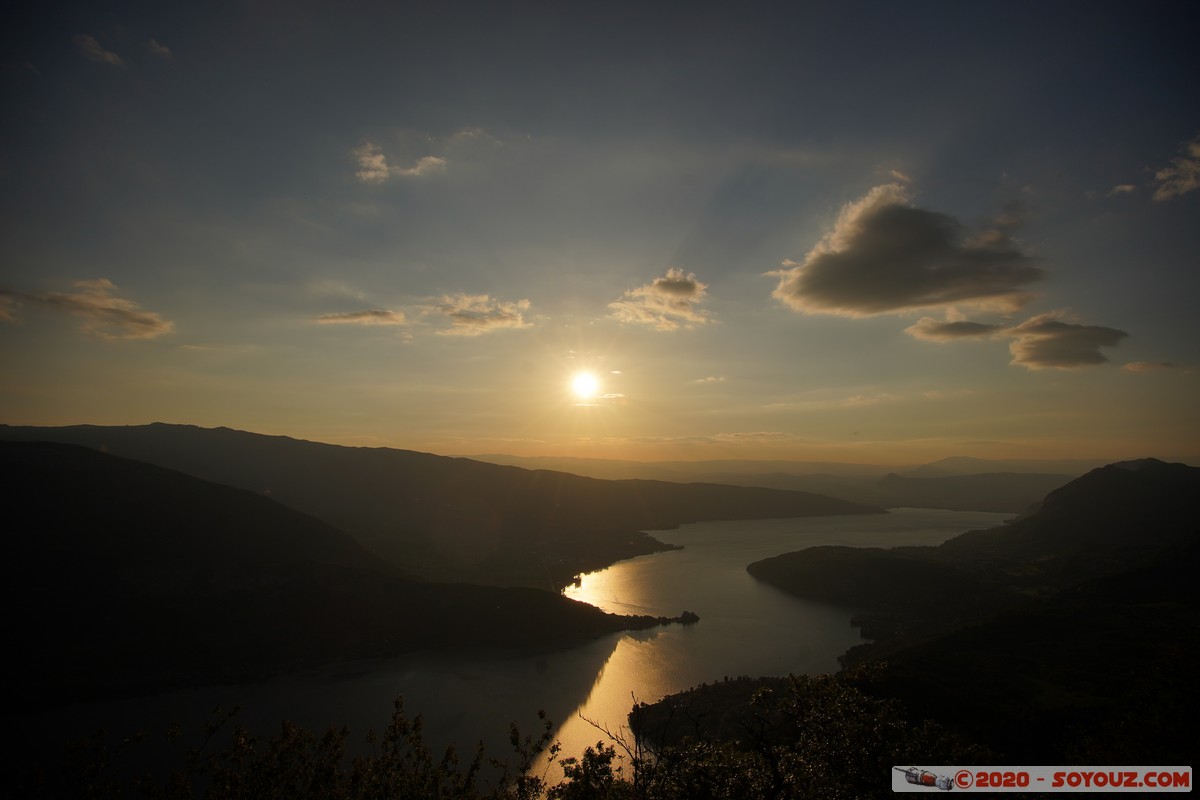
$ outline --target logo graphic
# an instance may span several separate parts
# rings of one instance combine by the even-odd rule
[[[946,776],[939,776],[932,772],[916,767],[903,768],[899,767],[893,768],[905,775],[906,783],[944,790],[951,790],[955,785],[954,780]]]

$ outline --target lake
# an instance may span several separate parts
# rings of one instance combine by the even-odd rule
[[[665,695],[726,677],[835,672],[839,655],[861,640],[847,609],[799,600],[752,579],[744,567],[761,558],[818,545],[884,546],[937,544],[966,530],[998,526],[1012,514],[898,508],[889,514],[701,523],[654,534],[685,549],[639,557],[584,576],[579,585],[565,588],[564,594],[614,613],[675,616],[688,609],[700,615],[700,623],[618,634],[560,651],[476,650],[417,654],[330,666],[253,685],[195,689],[128,701],[77,705],[22,720],[21,724],[59,735],[83,735],[101,727],[123,736],[135,730],[162,731],[175,720],[197,729],[214,706],[242,706],[238,722],[265,740],[276,733],[283,718],[321,733],[332,724],[351,728],[350,746],[362,742],[368,728],[381,731],[388,723],[393,699],[403,694],[408,712],[425,716],[427,742],[435,752],[451,741],[468,754],[481,738],[492,755],[506,756],[508,723],[515,721],[526,734],[539,731],[536,712],[543,708],[556,725],[555,736],[563,743],[561,757],[578,754],[605,736],[585,719],[619,732],[634,701],[654,702]]]

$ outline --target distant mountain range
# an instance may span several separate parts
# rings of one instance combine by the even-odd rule
[[[482,454],[469,456],[476,460],[535,469],[550,469],[603,478],[653,478],[665,480],[696,480],[698,476],[730,474],[783,474],[795,476],[822,475],[845,477],[881,477],[890,473],[911,477],[937,477],[991,473],[1050,473],[1077,476],[1111,462],[1103,459],[985,459],[969,457],[950,457],[923,464],[906,465],[785,460],[739,460],[645,461],[547,456],[516,456],[505,454]]]
[[[1200,496],[1200,468],[1146,459],[1098,468],[1050,493],[1035,513],[1003,527],[965,533],[937,547],[865,548],[817,547],[756,562],[747,568],[757,578],[798,596],[856,607],[865,633],[877,641],[851,650],[844,663],[886,660],[889,666],[877,691],[902,699],[915,715],[937,719],[1021,763],[1102,763],[1106,759],[1159,764],[1183,757],[1199,704],[1191,669],[1200,653],[1200,582],[1200,533],[1195,520],[1195,498]]]
[[[546,470],[530,470],[396,449],[346,447],[232,430],[156,423],[142,426],[75,426],[55,428],[0,426],[0,440],[52,441],[76,444],[179,471],[202,479],[262,494],[342,530],[413,578],[497,585],[526,585],[558,590],[579,573],[599,569],[621,559],[669,548],[641,531],[669,529],[688,522],[883,512],[879,507],[810,493],[766,488],[639,480],[606,481]]]
[[[492,463],[566,471],[599,478],[644,478],[680,482],[700,481],[732,485],[753,486],[817,493],[888,508],[918,507],[1026,513],[1050,491],[1107,462],[1094,459],[1064,459],[1050,460],[1020,459],[992,460],[964,457],[952,457],[921,465],[902,466],[803,461],[741,461],[729,460],[640,462],[615,460],[550,457],[521,457],[488,453],[474,458]]]

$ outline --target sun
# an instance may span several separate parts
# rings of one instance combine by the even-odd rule
[[[597,393],[599,389],[599,381],[592,373],[586,372],[579,372],[574,375],[571,381],[571,387],[573,392],[579,399],[584,400],[593,398]]]

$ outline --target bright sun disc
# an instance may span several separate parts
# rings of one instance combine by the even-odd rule
[[[573,393],[581,399],[589,399],[596,395],[599,387],[599,383],[596,377],[590,373],[583,372],[575,375],[572,380],[571,385]]]

